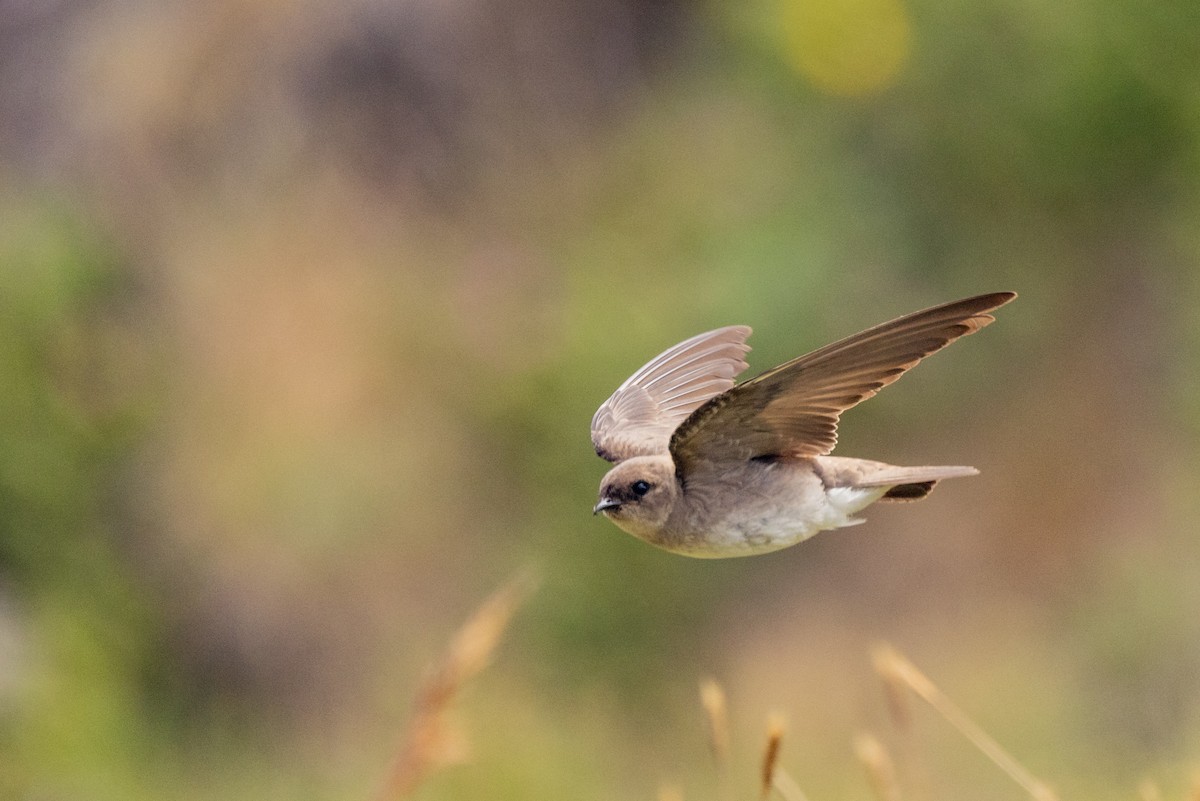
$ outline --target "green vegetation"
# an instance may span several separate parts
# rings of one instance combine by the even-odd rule
[[[569,12],[551,4],[354,4],[354,10],[242,0],[184,8],[144,2],[1,11],[5,55],[0,65],[0,305],[0,798],[368,799],[380,790],[426,674],[465,615],[510,573],[532,564],[542,576],[489,669],[472,682],[448,718],[470,743],[469,759],[430,776],[418,798],[651,798],[664,783],[692,800],[717,794],[695,687],[714,675],[730,695],[732,787],[754,788],[765,714],[778,708],[790,721],[780,761],[813,801],[870,797],[852,742],[861,730],[885,731],[886,707],[866,654],[879,639],[891,640],[1061,799],[1131,799],[1149,777],[1167,799],[1183,797],[1200,760],[1200,227],[1200,18],[1187,0],[1051,5],[1016,0],[768,2],[702,8],[608,3]],[[735,322],[754,326],[752,371],[923,305],[1002,288],[1022,293],[985,335],[955,346],[844,419],[840,452],[897,461],[976,464],[983,472],[909,508],[872,510],[867,524],[761,558],[704,563],[654,551],[588,514],[605,465],[592,455],[586,429],[595,406],[642,361],[691,333]],[[950,731],[918,730],[933,798],[1016,798],[1019,792]]]

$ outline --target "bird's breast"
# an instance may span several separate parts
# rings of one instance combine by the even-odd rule
[[[826,528],[837,527],[844,516],[832,514],[825,488],[807,460],[778,460],[772,462],[754,461],[690,482],[660,534],[662,547],[695,556],[716,558],[764,553],[790,546]]]

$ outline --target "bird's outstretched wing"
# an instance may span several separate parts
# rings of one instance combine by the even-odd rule
[[[817,456],[829,454],[836,443],[836,427],[841,413],[873,395],[923,359],[962,336],[970,334],[995,321],[989,312],[1014,299],[1016,293],[1003,292],[969,298],[910,314],[866,330],[788,362],[743,383],[699,407],[673,434],[668,447],[682,478],[704,465],[766,456]]]
[[[667,454],[672,431],[700,406],[734,386],[734,378],[748,367],[742,356],[751,349],[744,343],[752,330],[745,326],[731,326],[700,334],[669,349],[653,359],[630,377],[599,408],[592,419],[591,435],[597,454],[610,461],[617,462],[639,455]]]

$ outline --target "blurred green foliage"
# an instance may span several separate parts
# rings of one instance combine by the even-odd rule
[[[109,250],[67,213],[36,203],[20,206],[7,199],[8,221],[0,247],[0,359],[3,457],[0,461],[0,556],[7,614],[13,617],[6,680],[18,694],[2,724],[9,797],[24,797],[48,775],[63,789],[125,798],[147,756],[146,690],[153,675],[163,669],[157,649],[162,635],[157,613],[129,555],[122,511],[129,504],[121,478],[144,433],[149,390],[142,376],[121,371],[131,354],[121,352],[135,342],[115,327],[115,312],[127,304],[128,285]]]

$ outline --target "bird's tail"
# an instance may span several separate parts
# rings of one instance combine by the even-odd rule
[[[920,466],[912,467],[898,466],[866,460],[828,456],[815,459],[823,479],[828,486],[843,486],[861,488],[888,487],[880,501],[913,501],[922,499],[930,493],[939,480],[977,475],[979,471],[971,466]]]

